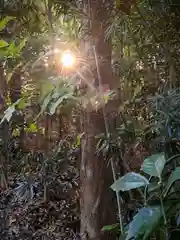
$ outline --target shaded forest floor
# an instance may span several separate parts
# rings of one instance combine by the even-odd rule
[[[8,176],[8,189],[3,184],[3,175],[1,172],[0,213],[0,235],[3,240],[13,239],[12,240],[20,239],[24,240],[35,239],[51,240],[64,239],[75,239],[79,231],[79,217],[78,194],[79,177],[78,176],[79,173],[75,165],[75,161],[72,159],[67,160],[62,160],[58,163],[54,163],[56,167],[48,165],[43,175],[42,171],[44,171],[43,166],[39,167],[39,160],[43,161],[43,154],[40,155],[41,159],[37,158],[38,154],[29,154],[31,162],[31,171],[32,167],[37,170],[29,177],[25,177],[20,173],[15,173],[15,168],[13,174],[12,171],[9,178]],[[33,162],[32,159],[33,155],[35,157]],[[11,162],[11,172],[13,165]],[[16,169],[18,166],[16,161],[16,163]]]

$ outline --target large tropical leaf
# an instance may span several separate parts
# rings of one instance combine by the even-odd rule
[[[134,172],[129,172],[131,173],[128,173],[122,177],[120,178],[111,185],[111,188],[115,191],[126,191],[137,188],[148,185],[149,183],[149,181],[143,176]]]
[[[145,159],[143,165],[142,164],[141,170],[142,170],[146,173],[151,176],[158,177],[160,178],[163,170],[164,168],[165,162],[166,162],[164,153],[158,153],[160,154],[155,154]]]
[[[69,92],[71,93],[68,93],[63,96],[59,97],[56,101],[57,102],[53,102],[50,108],[50,113],[51,115],[55,114],[56,110],[59,105],[63,103],[64,99],[65,100],[73,99],[74,101],[77,100],[73,95],[73,93]]]
[[[137,214],[134,217],[132,221],[129,226],[128,234],[127,235],[126,240],[135,239],[137,239],[139,236],[140,238],[138,239],[144,239],[144,240],[151,234],[153,230],[157,225],[162,217],[161,206],[152,206],[154,207],[141,208]]]

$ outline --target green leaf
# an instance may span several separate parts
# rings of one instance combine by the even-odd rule
[[[43,113],[46,109],[51,100],[51,91],[45,98],[41,107],[41,113]]]
[[[146,173],[151,176],[158,177],[160,178],[166,161],[165,158],[164,153],[158,153],[160,154],[155,154],[145,159],[143,164],[141,168],[141,170],[142,170]]]
[[[6,17],[2,20],[0,22],[0,31],[1,31],[7,26],[8,22],[14,19],[15,19],[15,17],[9,16]]]
[[[126,191],[137,188],[148,185],[149,183],[149,181],[143,176],[134,172],[131,172],[124,175],[124,176],[120,178],[111,185],[111,188],[115,191]]]
[[[22,98],[18,100],[20,101],[17,103],[17,108],[21,110],[25,109],[26,105],[27,105],[25,100],[26,99]]]
[[[13,42],[8,46],[7,51],[7,52],[9,59],[10,57],[13,58],[19,56],[20,52],[17,46],[16,46],[15,42]]]
[[[110,225],[107,225],[102,228],[101,231],[110,231],[115,230],[119,228],[119,224],[114,224]]]
[[[27,40],[25,37],[24,39],[22,39],[17,47],[17,52],[19,52],[19,54],[24,47],[25,47]]]
[[[81,144],[81,135],[77,135],[75,143],[72,145],[75,147],[79,147]]]
[[[3,48],[8,46],[9,44],[5,41],[1,39],[0,42],[0,48]]]
[[[32,123],[28,126],[30,127],[25,128],[25,131],[31,133],[36,133],[38,131],[37,128],[36,124]]]
[[[30,132],[37,132],[37,128],[36,124],[32,123],[29,125],[29,129],[32,131]]]
[[[145,239],[152,233],[154,229],[157,225],[162,217],[161,206],[154,206],[151,208],[141,208],[137,214],[134,217],[132,221],[129,225],[129,228],[126,240],[134,239],[141,236],[140,240],[141,239]]]
[[[65,96],[59,97],[55,103],[53,103],[50,109],[50,113],[51,115],[55,114],[57,107],[65,100],[63,99],[67,99],[65,98],[71,95],[71,93],[66,95]]]
[[[166,196],[173,183],[180,179],[180,167],[177,167],[170,175],[165,189],[164,194],[163,192],[164,198]]]
[[[5,79],[7,79],[7,83],[11,80],[13,73],[14,72],[11,72],[7,74],[7,78]]]
[[[74,97],[72,92],[71,92],[69,93],[68,93],[63,96],[59,97],[55,103],[52,103],[52,105],[50,109],[50,113],[51,115],[55,114],[56,110],[59,105],[63,103],[64,100],[70,100],[70,99],[75,101],[78,99]]]

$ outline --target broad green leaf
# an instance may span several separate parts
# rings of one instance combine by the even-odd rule
[[[50,109],[50,113],[51,115],[55,114],[57,107],[64,101],[65,97],[66,96],[61,96],[63,97],[59,97],[55,103],[52,103],[52,105]]]
[[[0,42],[0,48],[3,48],[8,46],[9,44],[5,41],[1,39]]]
[[[160,154],[155,154],[145,159],[143,164],[141,168],[141,170],[142,170],[146,173],[151,176],[158,177],[160,178],[166,161],[165,158],[164,153],[158,153]]]
[[[134,217],[132,221],[129,225],[129,228],[128,233],[126,239],[127,240],[133,239],[137,239],[138,237],[142,237],[139,239],[146,239],[152,232],[159,222],[162,216],[161,207],[162,206],[154,206],[151,208],[141,208],[139,211]]]
[[[173,183],[177,181],[178,180],[180,180],[180,167],[177,167],[170,175],[168,181],[163,195],[166,196]]]
[[[55,114],[56,110],[59,105],[63,103],[64,100],[70,100],[70,99],[75,101],[78,100],[74,97],[72,92],[71,92],[69,93],[68,93],[63,96],[59,97],[55,103],[52,103],[52,105],[50,109],[50,113],[51,115]]]
[[[126,191],[137,188],[148,185],[149,183],[149,181],[143,176],[134,172],[132,172],[125,174],[125,175],[114,182],[111,186],[111,188],[115,191]]]
[[[15,17],[9,16],[6,17],[2,20],[0,22],[0,31],[1,31],[7,26],[8,22],[9,22],[14,19],[15,19]]]

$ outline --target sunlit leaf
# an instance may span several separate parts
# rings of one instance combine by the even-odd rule
[[[11,79],[13,74],[13,72],[9,72],[11,73],[8,73],[6,78],[7,80],[8,83]]]
[[[27,39],[25,38],[23,39],[22,39],[17,47],[16,46],[17,52],[19,52],[20,53],[25,46],[27,41]]]
[[[9,122],[12,116],[15,111],[15,105],[13,105],[9,107],[5,112],[4,116],[1,121],[2,124],[6,119],[8,122]]]
[[[12,133],[13,136],[20,136],[20,129],[19,128],[15,128]]]
[[[1,39],[0,42],[0,48],[3,48],[8,46],[9,44],[5,41]]]
[[[34,133],[38,131],[36,124],[32,123],[26,128],[25,127],[25,131],[28,132]]]
[[[131,172],[124,175],[124,176],[120,178],[111,185],[111,188],[115,191],[126,191],[137,188],[148,185],[149,183],[149,181],[143,176],[134,172]]]
[[[69,99],[76,101],[77,100],[73,95],[73,93],[69,92],[71,93],[68,93],[63,96],[59,97],[55,103],[52,103],[52,105],[50,109],[50,113],[51,115],[55,114],[57,107],[65,101],[63,100],[71,100]]]
[[[9,16],[6,17],[2,20],[0,22],[0,31],[1,31],[7,26],[8,22],[9,22],[14,19],[15,19],[15,17]]]
[[[11,119],[13,114],[16,110],[16,106],[18,105],[21,100],[20,98],[19,100],[18,100],[10,106],[8,108],[4,113],[4,116],[1,121],[0,124],[4,122],[6,120],[9,122]]]
[[[110,225],[107,225],[102,228],[101,231],[108,231],[117,230],[119,226],[119,224],[114,224]]]
[[[25,109],[26,105],[26,103],[25,98],[21,98],[18,103],[17,106],[17,108],[22,110]]]
[[[158,153],[160,154],[155,154],[145,159],[143,164],[141,168],[141,170],[142,170],[146,173],[151,176],[160,177],[164,168],[165,162],[166,162],[165,158],[164,153]]]
[[[18,46],[16,46],[15,42],[13,42],[10,44],[9,45],[7,49],[7,54],[10,59],[10,57],[13,58],[19,56],[20,52],[21,52],[18,48]]]
[[[37,131],[37,127],[36,124],[32,123],[29,125],[29,127],[33,133],[34,132]]]

